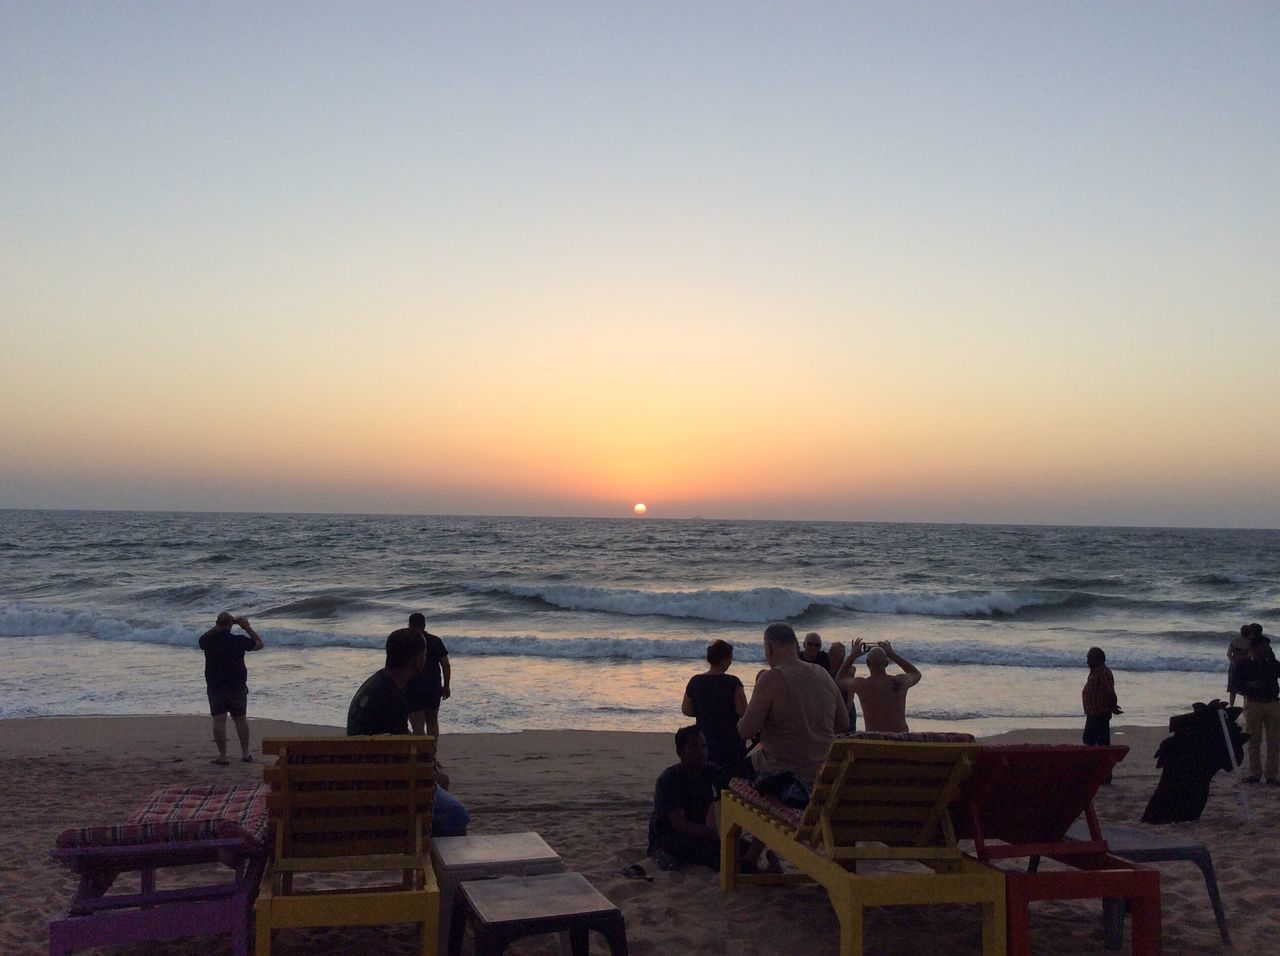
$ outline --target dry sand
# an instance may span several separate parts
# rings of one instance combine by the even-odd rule
[[[643,860],[653,781],[675,758],[670,735],[579,731],[533,731],[516,734],[445,736],[441,759],[453,778],[453,791],[472,810],[474,834],[534,830],[623,910],[634,956],[665,954],[835,954],[838,935],[836,920],[823,891],[815,887],[750,887],[726,894],[711,871],[693,866],[675,874],[655,871],[653,883],[622,877],[623,865]],[[259,780],[262,763],[213,767],[208,718],[150,716],[118,718],[61,718],[0,721],[0,804],[4,810],[0,880],[0,953],[47,953],[47,923],[69,900],[75,879],[47,854],[55,836],[64,827],[118,821],[151,789],[173,784]],[[1219,774],[1202,820],[1162,830],[1210,846],[1237,953],[1263,953],[1280,948],[1280,788],[1248,787],[1253,816],[1243,816],[1233,781]],[[960,907],[873,909],[866,924],[866,953],[979,953],[977,909]],[[1187,863],[1161,864],[1165,952],[1170,955],[1224,952],[1198,869]],[[1159,775],[1151,756],[1165,732],[1158,728],[1116,728],[1113,741],[1133,748],[1112,785],[1101,792],[1096,806],[1103,821],[1136,825]],[[1033,910],[1033,951],[1054,954],[1104,953],[1100,902],[1040,903]],[[416,953],[416,933],[409,927],[277,932],[274,951],[283,954],[348,952]],[[230,950],[227,936],[122,948],[117,953],[223,954]],[[265,736],[338,733],[338,729],[262,720],[253,722],[255,742]],[[999,742],[1076,742],[1078,729],[1001,735]],[[511,946],[513,955],[559,953],[553,937]]]

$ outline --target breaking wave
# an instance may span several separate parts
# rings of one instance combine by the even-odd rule
[[[708,641],[704,638],[658,638],[643,636],[590,635],[574,637],[546,637],[534,635],[485,635],[440,633],[452,655],[460,657],[519,657],[590,662],[686,662],[701,667]],[[203,627],[124,620],[82,611],[72,611],[26,606],[0,608],[0,639],[49,635],[80,635],[91,639],[194,648]],[[1083,661],[1079,649],[960,641],[912,641],[910,659],[922,665],[958,665],[1083,670]],[[1190,641],[1170,646],[1173,652],[1155,655],[1140,649],[1117,648],[1108,652],[1108,662],[1115,669],[1146,672],[1211,672],[1221,668],[1217,645],[1196,646]],[[272,627],[263,634],[271,651],[319,648],[348,648],[381,652],[385,645],[386,633],[339,633],[330,631]],[[763,662],[762,644],[757,639],[736,642],[734,655],[739,664],[752,666]]]
[[[816,610],[831,609],[877,614],[911,615],[956,618],[1010,617],[1037,609],[1075,610],[1111,600],[1096,595],[1075,591],[1001,590],[947,593],[907,592],[816,593],[777,587],[764,587],[736,590],[657,591],[553,584],[503,585],[484,584],[468,585],[472,590],[534,601],[551,608],[574,611],[588,611],[627,616],[655,616],[727,623],[761,624],[777,620],[794,620]]]

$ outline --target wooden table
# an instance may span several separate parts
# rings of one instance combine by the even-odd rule
[[[475,956],[501,956],[508,944],[519,938],[546,933],[568,932],[574,956],[588,956],[588,931],[596,931],[607,939],[612,956],[629,956],[622,912],[578,873],[567,872],[525,877],[501,877],[496,879],[469,881],[460,884],[455,898],[448,952],[452,956],[459,956],[466,927],[470,922],[475,934]]]

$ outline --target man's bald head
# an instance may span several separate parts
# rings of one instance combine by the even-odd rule
[[[883,648],[878,646],[873,646],[866,656],[866,663],[868,667],[874,671],[885,671],[889,660],[887,654]]]

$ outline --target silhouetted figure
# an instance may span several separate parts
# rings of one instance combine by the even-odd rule
[[[654,797],[654,808],[649,825],[649,854],[662,870],[678,869],[682,863],[693,863],[720,870],[720,838],[717,819],[713,811],[719,798],[714,769],[708,760],[707,740],[695,725],[677,730],[674,743],[680,762],[666,769],[657,780]]]
[[[1236,723],[1242,710],[1216,699],[1207,703],[1194,703],[1192,713],[1173,716],[1169,722],[1171,736],[1162,741],[1155,755],[1158,767],[1162,768],[1161,778],[1142,816],[1142,822],[1156,824],[1199,820],[1207,801],[1211,779],[1219,770],[1232,771],[1243,757],[1243,746],[1248,737]],[[1233,763],[1224,738],[1219,713],[1224,713],[1235,759]]]
[[[737,732],[737,722],[746,711],[747,703],[741,679],[726,672],[733,661],[733,645],[718,638],[707,647],[706,656],[709,666],[705,673],[694,676],[688,681],[682,702],[682,714],[696,719],[696,727],[706,739],[710,762],[720,770],[723,776],[721,783],[726,787],[729,776],[750,775],[750,768],[743,769],[746,748],[744,742]]]

